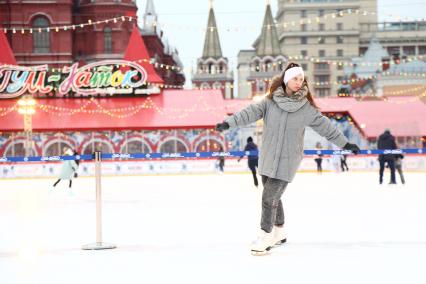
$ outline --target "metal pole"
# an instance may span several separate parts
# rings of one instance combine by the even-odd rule
[[[81,248],[84,250],[93,250],[112,249],[116,248],[116,245],[103,243],[102,240],[102,211],[101,178],[101,151],[94,151],[95,164],[95,168],[96,190],[96,243],[85,245]]]
[[[101,193],[101,155],[100,157],[101,152],[96,151],[95,154],[95,168],[96,190],[96,240],[97,244],[101,244],[102,242],[102,209],[101,202],[102,198]]]
[[[27,157],[31,156],[31,151],[32,131],[32,117],[28,112],[28,106],[24,115],[24,122],[25,142],[25,156]]]

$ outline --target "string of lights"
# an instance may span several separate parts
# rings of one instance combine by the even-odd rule
[[[20,26],[6,27],[2,28],[4,33],[12,32],[13,33],[29,34],[45,32],[56,32],[80,29],[96,25],[122,22],[131,22],[136,21],[142,24],[142,22],[135,17],[129,16],[120,16],[103,20],[94,21],[90,19],[86,22],[76,24],[60,25],[56,25],[45,27],[26,27]],[[270,29],[274,26],[278,28],[285,28],[298,25],[320,23],[322,20],[339,18],[350,15],[358,15],[362,16],[377,15],[374,11],[363,10],[359,9],[347,9],[336,12],[326,13],[321,16],[317,16],[309,18],[304,18],[297,21],[286,21],[270,25],[260,26],[263,28]],[[187,26],[177,25],[173,23],[167,23],[154,21],[152,25],[159,28],[176,28],[186,30],[193,30],[210,31],[212,32],[219,27],[197,27],[193,25]],[[257,29],[259,26],[230,26],[225,28],[226,31],[240,31],[243,29]]]
[[[94,114],[104,114],[112,117],[121,119],[133,116],[145,109],[150,109],[154,110],[158,113],[171,119],[182,119],[187,117],[192,113],[201,111],[210,113],[219,119],[223,119],[222,111],[228,107],[235,107],[241,106],[241,103],[236,103],[227,105],[215,106],[210,106],[204,97],[200,96],[196,102],[188,107],[175,108],[165,107],[160,107],[149,97],[142,103],[126,107],[112,108],[106,108],[99,103],[97,99],[93,98],[89,99],[85,104],[78,108],[67,108],[55,106],[40,104],[36,106],[47,113],[59,116],[71,116],[79,113]],[[415,102],[422,98],[426,97],[426,89],[420,95],[409,97],[403,100],[397,100],[387,97],[379,97],[372,95],[368,96],[355,94],[350,96],[359,101],[363,101],[372,98],[379,99],[388,103],[397,104],[406,104]],[[1,110],[6,110],[7,112],[1,113],[0,116],[3,116],[17,109],[15,105],[14,107],[0,109]],[[97,109],[88,109],[89,104],[93,104]],[[321,104],[327,105],[326,100],[321,100]]]
[[[17,26],[3,28],[4,33],[13,32],[11,33],[31,34],[37,32],[56,32],[74,30],[78,28],[83,28],[101,24],[106,24],[122,22],[131,22],[136,21],[141,24],[144,23],[136,17],[128,16],[119,16],[102,20],[94,21],[90,19],[85,22],[75,24],[61,25],[53,25],[46,27],[36,27],[38,28]],[[293,27],[297,25],[302,25],[319,23],[323,20],[336,19],[350,15],[367,16],[378,14],[373,11],[358,9],[353,9],[349,8],[329,13],[325,13],[324,15],[305,18],[295,21],[286,21],[269,25],[262,26],[260,27],[269,29],[273,27],[282,28]],[[208,30],[213,31],[219,27],[209,27],[189,25],[180,25],[178,24],[154,21],[152,25],[159,28],[169,28],[183,30],[199,30],[204,31]],[[426,20],[421,18],[404,17],[393,14],[384,14],[389,17],[386,21],[397,22],[401,22],[405,21],[412,22],[423,22]],[[232,26],[226,26],[222,29],[229,32],[233,31],[238,32],[246,30],[249,31],[256,31],[260,26],[248,26],[234,25]]]
[[[10,107],[0,108],[0,117],[1,117],[5,116],[14,111],[17,111],[18,107],[17,108],[17,104],[14,105]]]
[[[409,56],[396,60],[390,60],[386,63],[381,61],[364,61],[357,63],[343,60],[327,59],[324,57],[320,57],[296,55],[287,56],[288,61],[296,60],[297,61],[309,61],[313,63],[325,63],[329,65],[349,67],[370,66],[380,67],[384,64],[388,64],[392,66],[419,60],[423,61],[426,60],[426,55]],[[156,62],[151,59],[137,59],[129,62],[140,63],[145,63],[153,65],[157,69],[171,70],[177,72],[187,72],[194,73],[194,70],[190,67],[186,68],[175,65],[170,65]],[[258,62],[254,62],[255,65],[250,67],[250,71],[254,72],[258,71],[273,70],[277,70],[278,67],[283,66],[283,62],[266,63]],[[48,72],[66,73],[62,70],[67,70],[70,66],[65,66],[58,68],[52,67],[48,67]],[[0,68],[19,67],[16,65],[4,64],[0,64]],[[195,72],[198,74],[212,74],[207,70],[202,70],[200,69]],[[33,71],[32,67],[28,66],[28,71]],[[96,68],[89,68],[88,70],[96,71]],[[124,67],[125,65],[120,66],[118,64],[115,68]],[[229,69],[234,69],[231,65]]]

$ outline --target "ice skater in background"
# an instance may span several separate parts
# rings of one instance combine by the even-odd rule
[[[323,154],[317,154],[314,160],[316,162],[317,168],[317,172],[318,174],[322,174],[322,166]],[[322,151],[322,146],[320,142],[317,142],[316,145],[315,149],[320,151],[321,149]]]
[[[348,155],[344,154],[342,156],[341,154],[340,160],[341,158],[340,162],[341,160],[341,169],[343,173],[345,170],[348,171],[349,171],[349,170],[346,160],[347,160],[347,156]]]
[[[303,158],[303,148],[305,127],[309,126],[319,134],[340,147],[357,153],[360,149],[357,145],[349,143],[345,136],[333,125],[327,117],[322,115],[315,104],[304,75],[304,71],[298,64],[290,63],[282,74],[273,79],[267,96],[258,102],[252,104],[231,116],[224,121],[216,125],[216,131],[223,131],[233,127],[244,126],[263,118],[262,148],[259,154],[259,170],[264,188],[262,195],[261,231],[258,238],[252,245],[251,250],[253,255],[261,255],[267,253],[273,246],[284,243],[286,239],[284,228],[284,213],[281,198],[288,184],[292,181]]]
[[[397,170],[401,180],[402,184],[405,184],[405,180],[402,168],[402,159],[405,157],[401,154],[396,154],[395,157],[395,169]]]
[[[383,182],[383,175],[385,167],[385,163],[388,166],[391,172],[391,179],[389,184],[396,184],[395,171],[395,155],[390,153],[384,154],[379,154],[379,162],[380,166],[379,173],[379,183],[382,184]],[[386,129],[383,134],[379,136],[377,144],[377,149],[382,150],[390,150],[397,149],[397,147],[394,136],[391,134],[389,129]]]
[[[76,170],[77,172],[78,164],[73,160],[67,160],[62,162],[62,165],[60,175],[58,180],[54,183],[53,187],[57,187],[55,186],[62,180],[69,180],[69,187],[71,190],[72,186],[72,181],[75,176]],[[64,155],[74,156],[74,151],[68,148],[64,149]]]
[[[252,173],[255,187],[258,187],[258,182],[256,169],[258,166],[258,155],[248,155],[248,166]],[[252,137],[248,137],[247,140],[247,144],[244,149],[244,151],[258,151],[258,149],[257,145],[253,142],[253,138]],[[238,163],[242,158],[241,156],[238,160]]]
[[[219,173],[223,174],[224,172],[225,161],[225,157],[223,156],[219,156],[217,162],[218,167],[219,171]],[[219,152],[223,152],[223,148],[221,145],[219,148]]]
[[[78,169],[80,163],[80,159],[76,159],[75,162],[77,166],[77,169]],[[73,151],[73,155],[76,156],[80,154],[78,153],[77,150],[74,149]],[[74,178],[77,178],[78,176],[77,170],[74,172]]]

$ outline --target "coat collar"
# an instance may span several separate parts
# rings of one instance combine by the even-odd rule
[[[288,112],[294,112],[298,110],[309,101],[307,99],[306,97],[308,92],[307,86],[303,86],[300,90],[291,96],[288,96],[282,86],[281,86],[277,88],[273,94],[273,101],[275,101],[280,108]]]

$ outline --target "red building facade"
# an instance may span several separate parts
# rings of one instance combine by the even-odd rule
[[[75,62],[86,63],[107,59],[122,59],[130,37],[133,27],[136,23],[136,13],[138,9],[134,0],[79,0],[29,1],[0,0],[0,25],[7,38],[15,56],[18,65],[28,66],[46,64],[54,68],[70,65]],[[166,84],[183,86],[185,80],[179,59],[163,52],[164,48],[158,50],[158,45],[163,43],[159,35],[146,37],[142,36],[148,48],[150,56],[156,60],[156,69]],[[171,66],[180,66],[181,68],[167,68],[161,63]],[[79,26],[83,23],[93,23],[89,25]],[[105,20],[116,18],[105,23]],[[133,18],[129,22],[129,17]],[[68,26],[65,31],[64,26]]]
[[[33,65],[48,64],[55,67],[65,65],[69,65],[73,60],[72,46],[73,32],[72,30],[58,32],[52,31],[38,32],[38,29],[58,25],[72,25],[73,21],[73,2],[70,0],[58,0],[46,2],[42,1],[38,2],[28,1],[0,1],[1,27],[9,29],[6,35],[19,65]]]

